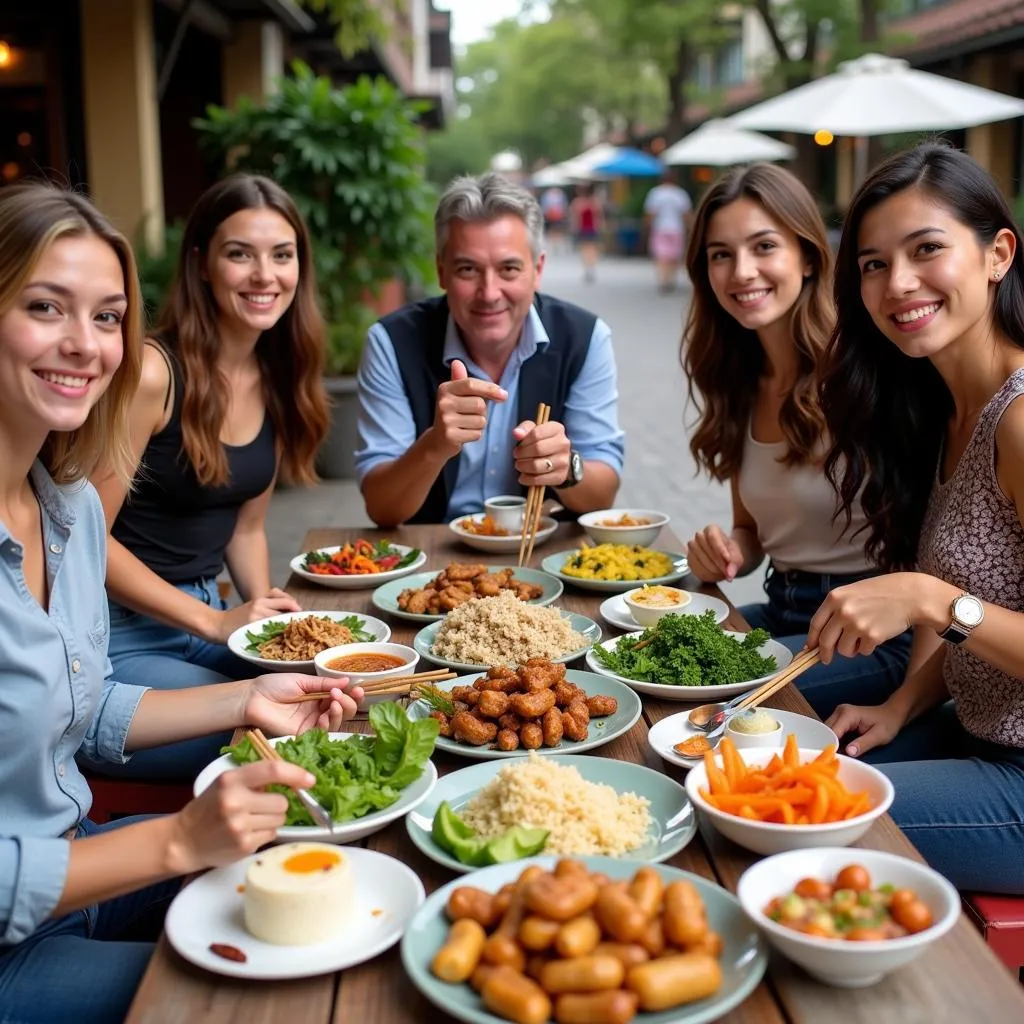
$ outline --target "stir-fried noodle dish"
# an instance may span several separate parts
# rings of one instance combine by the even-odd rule
[[[329,648],[363,639],[354,635],[352,630],[332,619],[310,615],[289,620],[277,634],[257,646],[258,657],[271,660],[294,661],[311,661],[318,653]]]

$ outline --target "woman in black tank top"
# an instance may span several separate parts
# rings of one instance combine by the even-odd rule
[[[290,197],[270,179],[238,174],[213,186],[199,199],[186,224],[175,281],[145,354],[141,384],[131,410],[131,442],[138,469],[129,493],[112,473],[102,471],[93,479],[102,498],[110,531],[107,583],[111,617],[110,657],[118,680],[163,688],[179,688],[252,675],[252,665],[235,657],[224,644],[232,631],[252,621],[299,607],[284,592],[271,586],[264,521],[278,473],[299,484],[315,482],[314,457],[329,422],[322,381],[325,331],[318,307],[308,231]],[[244,603],[228,611],[218,593],[216,578],[226,566]]]

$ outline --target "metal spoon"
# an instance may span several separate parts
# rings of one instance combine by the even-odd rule
[[[710,751],[714,751],[717,747],[724,734],[726,721],[727,719],[723,718],[722,722],[715,728],[703,737],[708,742]],[[699,754],[691,754],[680,751],[675,744],[672,749],[674,754],[678,757],[684,760],[697,762],[703,760],[703,752]]]
[[[743,700],[750,696],[749,692],[740,695],[727,702],[711,703],[699,706],[691,711],[687,717],[690,724],[695,728],[701,731],[708,732],[713,730],[724,721],[726,715]]]

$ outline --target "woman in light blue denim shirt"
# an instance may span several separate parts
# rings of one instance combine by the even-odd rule
[[[138,381],[141,358],[141,305],[131,248],[82,197],[43,185],[11,186],[0,193],[0,452],[0,743],[0,1023],[5,1024],[105,1024],[123,1019],[153,948],[149,942],[127,941],[164,906],[180,875],[233,861],[270,840],[284,819],[286,799],[264,789],[271,782],[304,787],[314,782],[303,769],[282,762],[262,762],[233,771],[178,814],[99,827],[87,820],[92,795],[76,765],[75,754],[122,764],[135,750],[252,723],[276,734],[337,727],[356,710],[354,700],[337,689],[323,702],[287,705],[282,700],[319,687],[321,679],[291,674],[167,692],[120,684],[108,677],[108,618],[103,586],[107,533],[98,497],[85,479],[103,454],[125,475],[129,470],[126,409]]]

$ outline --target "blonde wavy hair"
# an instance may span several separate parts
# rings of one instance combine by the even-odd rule
[[[129,443],[128,412],[141,372],[143,333],[143,310],[135,261],[130,245],[85,196],[42,182],[0,188],[0,317],[15,304],[49,246],[66,237],[96,237],[112,248],[122,268],[127,306],[122,323],[123,357],[105,392],[93,407],[82,426],[74,431],[50,433],[39,456],[57,484],[67,484],[86,478],[104,461],[126,484],[132,480],[135,464]]]

